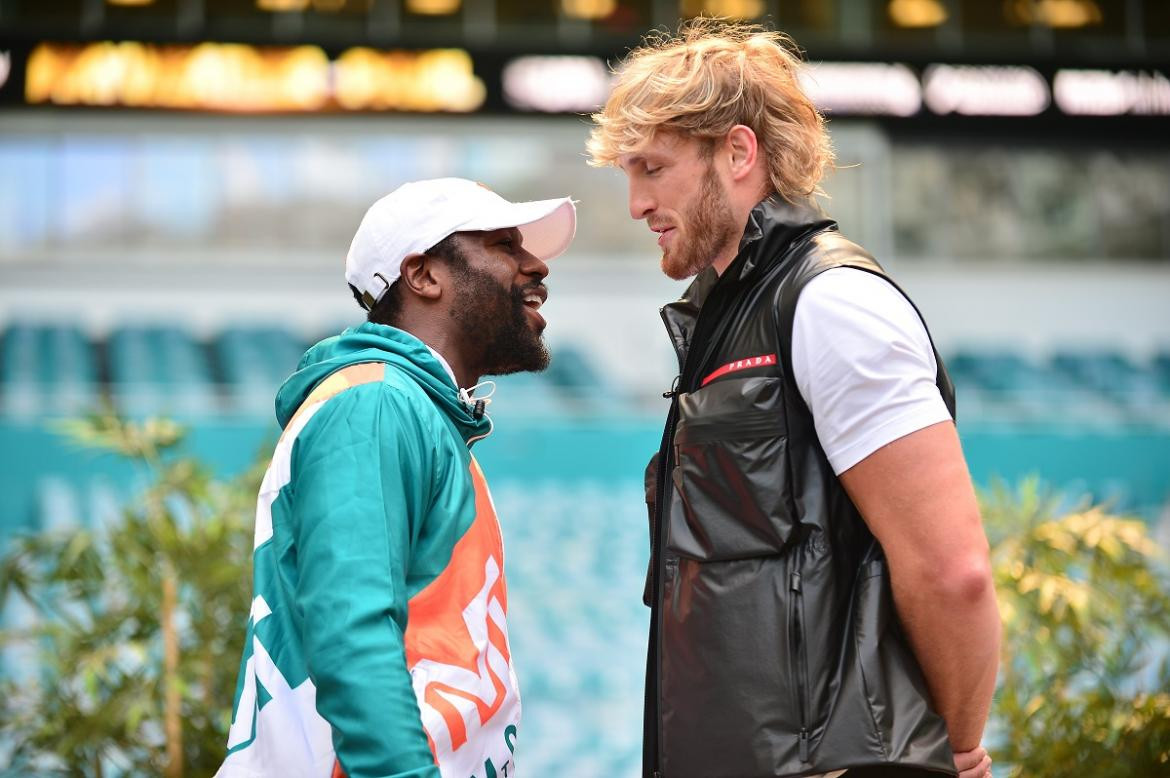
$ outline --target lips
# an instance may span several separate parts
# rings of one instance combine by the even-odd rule
[[[525,291],[523,298],[523,303],[527,314],[534,322],[539,330],[543,330],[546,325],[546,320],[538,311],[543,305],[547,298],[547,290],[543,287],[536,287]]]
[[[675,229],[673,226],[666,224],[650,224],[649,226],[652,231],[659,234],[658,241],[658,245],[664,249],[669,236],[673,236]]]

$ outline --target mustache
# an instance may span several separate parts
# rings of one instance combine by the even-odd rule
[[[548,289],[542,282],[536,281],[520,286],[512,286],[512,297],[516,300],[522,302],[524,297],[530,293],[543,292],[547,299]]]

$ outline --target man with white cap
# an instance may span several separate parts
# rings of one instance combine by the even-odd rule
[[[500,531],[483,474],[468,448],[491,431],[479,377],[545,368],[549,357],[542,341],[545,262],[566,250],[575,232],[575,207],[569,198],[512,204],[476,182],[450,178],[407,183],[372,205],[360,224],[346,260],[346,278],[369,321],[313,346],[277,394],[277,414],[283,430],[259,493],[254,552],[254,595],[221,778],[512,777],[521,707],[506,628],[507,600]]]

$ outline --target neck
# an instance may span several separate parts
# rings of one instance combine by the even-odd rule
[[[718,275],[721,276],[727,268],[734,260],[738,253],[736,244],[729,244],[724,249],[719,252],[712,264]]]
[[[752,210],[761,202],[771,196],[771,192],[761,185],[759,192],[740,203],[740,215],[737,221],[738,229],[723,247],[719,251],[712,263],[718,275],[722,276],[723,272],[729,267],[739,253],[739,247],[746,230]]]
[[[458,387],[470,387],[479,382],[480,373],[463,352],[459,340],[451,333],[437,327],[430,326],[424,322],[402,327],[441,355],[453,372]]]
[[[440,345],[425,340],[433,349],[441,354],[447,362],[455,376],[457,386],[461,388],[471,387],[478,383],[482,373],[471,364],[453,339],[448,339]]]
[[[720,277],[734,260],[738,254],[739,245],[746,228],[750,211],[750,207],[738,222],[738,230],[734,231],[724,245],[718,251],[711,265],[716,271]]]

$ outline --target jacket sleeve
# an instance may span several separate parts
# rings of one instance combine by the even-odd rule
[[[429,480],[418,475],[429,471],[417,429],[418,422],[394,391],[375,383],[367,387],[355,387],[330,400],[307,425],[293,456],[293,514],[297,575],[294,598],[301,619],[308,672],[316,687],[316,710],[330,723],[337,759],[350,778],[439,778],[407,670],[404,643],[408,598],[406,580],[411,544],[427,502],[423,495]]]

